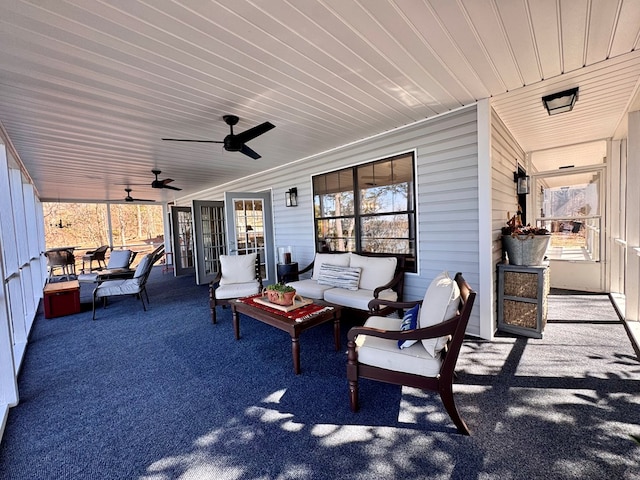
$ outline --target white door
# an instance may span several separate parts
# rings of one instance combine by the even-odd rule
[[[257,252],[260,257],[262,276],[264,285],[276,282],[274,237],[273,232],[271,201],[271,192],[248,193],[241,192],[225,192],[225,210],[228,246],[228,254],[233,255],[240,255]]]
[[[533,201],[534,208],[531,217],[535,216],[537,225],[545,228],[551,232],[552,238],[547,253],[550,265],[551,287],[592,292],[606,292],[604,264],[604,237],[601,233],[605,231],[604,204],[604,168],[592,168],[590,169],[576,169],[566,173],[547,173],[534,176]]]

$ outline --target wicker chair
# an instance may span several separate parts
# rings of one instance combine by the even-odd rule
[[[94,260],[99,265],[94,269],[99,270],[105,268],[105,259],[106,253],[109,247],[108,245],[103,245],[94,250],[85,252],[82,258],[82,268],[83,274],[85,271],[85,262],[89,262],[89,270],[90,272],[94,270],[92,265]]]

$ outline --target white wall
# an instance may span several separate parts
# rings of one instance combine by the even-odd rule
[[[516,163],[525,166],[525,153],[503,123],[496,113],[492,109],[491,120],[491,176],[492,180],[491,195],[492,210],[491,221],[492,234],[491,257],[492,261],[491,282],[494,292],[497,292],[497,284],[496,265],[502,261],[501,228],[506,225],[508,218],[516,213],[518,204],[516,186],[513,176],[517,169]],[[493,315],[494,330],[497,325],[495,320],[496,314],[494,308]]]
[[[469,334],[480,336],[491,330],[492,318],[481,318],[490,328],[480,328],[482,291],[485,286],[480,277],[480,244],[477,107],[473,105],[309,158],[192,196],[179,199],[179,205],[189,205],[192,198],[203,200],[223,200],[224,191],[243,191],[254,192],[268,190],[272,191],[276,246],[293,245],[295,259],[303,267],[313,260],[315,251],[311,176],[409,151],[416,151],[417,184],[418,254],[418,274],[407,274],[405,281],[405,300],[422,298],[430,281],[443,269],[453,274],[460,271],[479,295],[468,329]],[[298,189],[298,208],[286,208],[284,202],[284,192],[293,187]]]

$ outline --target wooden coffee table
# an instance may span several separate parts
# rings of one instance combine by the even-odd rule
[[[330,321],[334,322],[334,342],[336,351],[340,351],[340,328],[341,306],[330,304],[317,300],[313,303],[317,305],[332,307],[333,308],[315,313],[309,318],[299,321],[294,320],[272,310],[266,310],[238,300],[230,303],[231,305],[234,331],[236,341],[240,338],[239,313],[240,313],[274,327],[289,333],[291,337],[291,346],[294,370],[295,374],[300,374],[300,354],[299,335],[304,331],[308,329]]]

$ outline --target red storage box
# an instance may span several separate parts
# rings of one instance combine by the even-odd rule
[[[63,282],[49,283],[44,287],[44,306],[45,318],[52,318],[81,312],[80,301],[80,286],[77,280]]]

